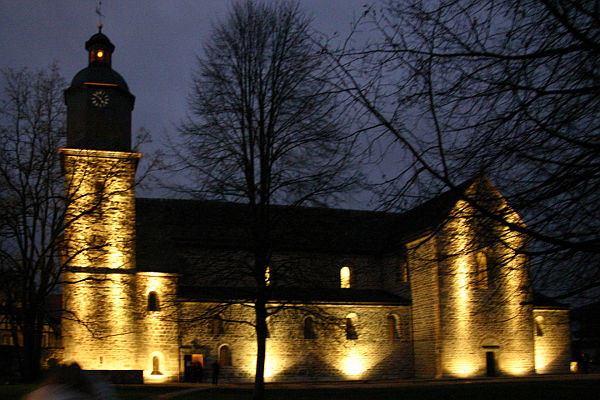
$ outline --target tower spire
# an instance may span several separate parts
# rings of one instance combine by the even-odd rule
[[[98,16],[98,25],[99,33],[101,33],[103,25],[102,20],[104,16],[102,13],[101,9],[102,5],[102,1],[100,0],[98,0],[98,4],[95,11]]]

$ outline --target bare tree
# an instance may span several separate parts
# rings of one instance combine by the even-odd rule
[[[258,348],[255,380],[255,399],[264,397],[264,367],[268,317],[281,308],[269,306],[270,288],[266,273],[272,259],[275,220],[274,205],[324,204],[355,184],[358,178],[351,153],[354,144],[345,128],[342,111],[328,80],[330,71],[320,50],[311,39],[310,20],[294,1],[269,4],[246,0],[233,5],[227,20],[215,26],[199,60],[189,101],[192,116],[181,127],[182,143],[177,143],[179,168],[187,170],[195,187],[182,189],[196,197],[210,199],[220,199],[244,203],[249,258],[232,264],[239,267],[236,273],[250,279],[254,288],[251,296],[255,317],[254,325]]]
[[[82,317],[49,302],[49,295],[59,293],[63,283],[69,284],[64,278],[65,269],[70,261],[85,252],[91,259],[109,244],[105,241],[68,243],[64,235],[66,227],[82,219],[87,220],[99,210],[106,199],[117,193],[113,182],[119,179],[119,170],[106,169],[103,178],[96,188],[90,190],[85,163],[81,163],[82,169],[67,177],[69,187],[65,188],[65,173],[61,168],[59,149],[66,145],[66,110],[63,93],[66,83],[55,65],[33,72],[26,69],[4,71],[0,108],[0,275],[0,319],[10,328],[21,377],[29,382],[38,378],[41,370],[42,338],[44,329],[52,320],[53,326],[59,326],[61,315],[93,329]],[[151,156],[151,160],[140,174],[142,179],[154,165],[155,158]],[[135,141],[143,141],[146,137],[144,131]],[[77,207],[67,212],[68,206],[76,203]]]
[[[1,108],[0,167],[0,207],[2,214],[0,222],[0,267],[3,278],[0,290],[2,297],[0,313],[12,330],[13,341],[19,350],[19,366],[24,378],[30,380],[37,378],[40,369],[41,341],[44,324],[49,323],[50,311],[47,302],[48,295],[55,291],[60,283],[61,263],[58,256],[56,243],[61,240],[64,212],[64,199],[58,150],[64,139],[65,109],[62,92],[66,84],[55,67],[36,72],[8,70],[4,72],[4,84]]]
[[[390,206],[403,205],[404,194],[413,192],[416,175],[436,188],[455,188],[465,177],[485,173],[494,181],[510,204],[524,215],[526,225],[511,223],[475,198],[465,199],[483,215],[533,239],[528,251],[537,264],[533,267],[535,283],[557,298],[580,295],[600,286],[600,223],[598,93],[598,53],[600,46],[600,5],[597,1],[545,0],[502,1],[444,0],[433,2],[406,0],[387,0],[376,6],[365,6],[354,33],[369,31],[371,35],[365,47],[352,49],[353,40],[347,41],[338,53],[331,53],[341,71],[339,84],[361,108],[369,128],[384,132],[385,144],[405,154],[407,162],[395,178],[385,193]]]

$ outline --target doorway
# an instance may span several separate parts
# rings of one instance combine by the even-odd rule
[[[491,351],[487,351],[489,352],[486,352],[486,376],[491,377],[496,376],[495,354],[495,353]]]
[[[204,367],[203,354],[188,354],[184,356],[184,382],[203,382],[203,369]]]

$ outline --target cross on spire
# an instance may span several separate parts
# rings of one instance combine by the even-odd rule
[[[96,8],[95,12],[98,16],[99,22],[98,21],[98,26],[99,32],[101,32],[103,24],[102,25],[102,20],[104,16],[101,11],[102,4],[102,0],[98,0],[98,4]]]

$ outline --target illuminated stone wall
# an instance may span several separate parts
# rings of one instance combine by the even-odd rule
[[[140,363],[140,369],[144,369],[144,381],[150,383],[168,381],[179,381],[179,355],[178,306],[176,300],[177,274],[150,272],[137,272],[137,302],[140,313],[138,358]],[[156,307],[154,311],[149,309],[149,296],[152,291],[156,297]],[[153,357],[158,357],[159,371],[154,371]]]
[[[64,273],[63,300],[64,310],[63,328],[64,361],[77,361],[85,369],[139,369],[138,356],[138,337],[135,266],[135,212],[134,185],[136,167],[140,154],[91,150],[61,149],[61,156],[69,201],[65,223],[65,238],[69,246],[63,249],[69,272]]]
[[[569,372],[569,363],[571,359],[570,344],[570,334],[568,310],[564,309],[550,309],[536,308],[533,312],[535,324],[534,328],[535,348],[535,366],[536,372],[541,374],[552,373],[565,373]]]
[[[462,377],[484,375],[488,372],[486,353],[493,353],[495,375],[521,375],[534,373],[534,367],[531,305],[525,305],[529,299],[528,259],[514,251],[525,245],[523,237],[499,226],[487,227],[496,237],[490,240],[482,238],[486,233],[477,231],[473,222],[474,210],[470,209],[464,201],[459,201],[451,213],[452,217],[436,236],[439,253],[439,277],[442,375]],[[486,270],[487,279],[481,279],[477,272],[476,254],[484,249],[489,260]],[[511,223],[519,223],[518,218],[514,213]]]
[[[267,355],[265,367],[265,381],[360,379],[380,379],[412,376],[412,346],[409,307],[353,305],[320,305],[320,311],[337,317],[337,324],[325,324],[315,316],[315,339],[304,339],[304,320],[306,314],[297,310],[284,310],[270,318],[268,323],[270,336],[267,340]],[[224,379],[253,380],[256,358],[256,346],[254,328],[249,325],[230,322],[224,322],[224,334],[214,334],[211,329],[211,321],[204,320],[182,326],[182,351],[186,354],[202,354],[208,375],[212,364],[217,358],[220,347],[226,344],[232,351],[232,366],[221,367],[221,375]],[[254,314],[250,307],[242,305],[233,305],[221,313],[223,319],[249,321]],[[212,305],[204,303],[184,303],[182,315],[201,315]],[[356,314],[357,340],[346,339],[345,317],[351,313]],[[398,339],[390,339],[387,323],[387,315],[394,315],[397,322]]]
[[[412,317],[414,341],[414,365],[416,377],[437,377],[441,376],[440,354],[441,350],[440,335],[440,307],[438,273],[438,262],[436,258],[437,251],[435,241],[425,238],[407,244],[407,257],[410,274],[410,283],[412,295]]]
[[[373,379],[455,376],[466,377],[486,375],[491,354],[497,375],[566,372],[569,358],[568,314],[566,310],[532,309],[529,290],[528,259],[514,250],[526,245],[523,237],[495,223],[482,229],[476,222],[476,213],[460,200],[441,229],[427,234],[384,256],[298,252],[273,254],[269,278],[282,286],[340,288],[340,268],[347,266],[351,271],[352,289],[382,289],[413,300],[411,306],[363,304],[320,304],[318,308],[303,306],[285,308],[270,318],[265,375],[266,381]],[[252,381],[256,359],[255,331],[251,325],[254,312],[251,305],[235,304],[224,307],[219,315],[225,320],[223,333],[214,331],[213,321],[205,318],[213,303],[189,302],[176,298],[179,274],[137,271],[135,263],[135,216],[134,177],[139,154],[67,149],[61,151],[70,202],[66,222],[65,239],[70,244],[63,253],[70,267],[64,275],[63,299],[65,310],[63,325],[64,361],[78,361],[84,369],[119,370],[142,370],[145,382],[177,381],[184,374],[184,355],[202,355],[207,378],[222,346],[231,349],[232,365],[222,367],[221,375],[225,380]],[[252,282],[240,270],[239,263],[250,259],[241,251],[185,247],[179,253],[186,267],[198,272],[192,279],[185,275],[185,285],[214,286],[244,285]],[[315,338],[304,338],[304,320],[309,313],[315,317]],[[477,268],[478,253],[484,250],[488,263],[484,280]],[[352,315],[358,339],[346,337],[346,318]],[[388,317],[393,316],[397,336],[390,335]],[[543,335],[537,333],[533,317],[540,319]],[[516,213],[507,213],[511,223],[521,223]],[[498,207],[506,206],[501,199],[496,201]],[[331,317],[326,324],[322,314]]]
[[[85,369],[103,369],[107,370],[138,369],[137,355],[137,335],[135,291],[135,274],[107,274],[78,272],[64,274],[66,281],[78,283],[64,285],[63,290],[65,312],[62,324],[65,361],[76,361]]]

